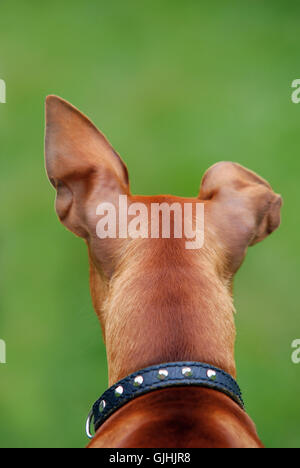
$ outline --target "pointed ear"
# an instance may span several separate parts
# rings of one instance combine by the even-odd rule
[[[96,209],[96,205],[105,201],[112,202],[121,194],[129,194],[129,184],[127,168],[121,159],[101,132],[94,126],[92,122],[69,103],[56,96],[48,96],[46,100],[46,133],[45,144],[46,168],[49,179],[57,191],[56,210],[61,221],[69,230],[82,237],[86,238],[89,234],[89,213],[92,209]]]
[[[253,172],[237,164],[230,162],[221,162],[211,167],[206,173],[203,178],[199,196],[203,200],[209,201],[208,206],[209,215],[213,218],[209,221],[217,227],[230,258],[233,269],[238,269],[248,247],[261,241],[280,226],[280,211],[282,204],[282,197],[274,193],[269,183]]]

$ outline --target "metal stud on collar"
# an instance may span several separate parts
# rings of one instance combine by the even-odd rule
[[[99,405],[99,410],[101,414],[104,410],[106,406],[106,404],[105,400],[101,400],[100,404]]]
[[[144,380],[142,376],[140,374],[138,377],[137,375],[134,379],[133,385],[136,387],[138,387],[142,385]]]
[[[216,371],[215,371],[211,369],[210,368],[207,372],[207,376],[211,381],[215,381],[217,376],[217,375]]]
[[[193,374],[192,369],[189,367],[186,367],[182,368],[182,375],[185,377],[191,377]]]
[[[117,397],[121,397],[124,391],[124,389],[121,385],[119,386],[115,389],[115,396]]]
[[[165,369],[159,369],[157,376],[158,379],[161,380],[165,380],[168,376],[169,374],[167,370]]]

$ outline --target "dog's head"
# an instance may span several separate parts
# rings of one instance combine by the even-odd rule
[[[276,229],[280,223],[281,197],[274,193],[269,183],[251,171],[237,164],[229,162],[218,163],[210,168],[203,177],[198,197],[187,199],[169,196],[159,197],[139,197],[131,195],[127,168],[120,157],[100,131],[82,114],[67,102],[55,96],[48,96],[46,106],[46,166],[49,179],[57,191],[56,210],[61,222],[75,234],[85,239],[89,249],[92,294],[95,307],[103,327],[103,331],[107,334],[108,296],[110,309],[114,309],[117,320],[110,322],[111,333],[116,334],[119,325],[123,334],[125,326],[122,321],[123,309],[130,311],[143,306],[175,308],[180,304],[193,312],[193,306],[189,302],[188,296],[202,295],[207,301],[210,311],[224,302],[224,290],[230,297],[232,277],[242,263],[248,247],[262,240]],[[170,205],[176,203],[182,207],[187,202],[194,207],[201,202],[204,206],[204,244],[200,250],[186,249],[185,239],[180,238],[162,239],[160,234],[154,238],[133,238],[124,233],[118,235],[122,215],[119,202],[122,195],[126,196],[130,217],[138,212],[137,203],[149,208],[151,204],[164,202]],[[105,204],[115,207],[116,223],[112,228],[116,236],[101,237],[96,233],[100,215],[105,213]],[[190,226],[198,228],[194,215]],[[134,315],[136,325],[140,318]],[[104,209],[100,214],[99,204]],[[219,330],[218,339],[223,335]],[[144,216],[141,209],[140,216]]]

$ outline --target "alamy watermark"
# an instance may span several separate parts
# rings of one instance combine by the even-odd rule
[[[292,345],[291,345],[294,350],[292,354],[291,359],[294,364],[299,364],[300,362],[300,339],[295,339],[292,343]]]
[[[294,88],[294,91],[292,92],[291,99],[294,104],[299,104],[300,102],[300,79],[295,79],[292,83],[292,88]]]
[[[182,204],[177,202],[170,204],[166,202],[160,203],[151,203],[150,206],[143,203],[128,203],[127,195],[120,195],[119,200],[118,207],[111,203],[107,202],[99,204],[96,210],[96,215],[101,217],[97,224],[96,229],[97,236],[101,239],[110,238],[130,238],[134,239],[143,238],[149,238],[156,239],[160,238],[167,239],[172,236],[176,239],[185,239],[185,249],[201,249],[204,244],[204,203],[186,203]],[[173,216],[173,222],[171,222],[171,213]]]
[[[0,364],[6,364],[6,344],[4,340],[0,339]]]
[[[6,84],[4,80],[0,79],[0,103],[4,104],[5,102],[6,104]]]

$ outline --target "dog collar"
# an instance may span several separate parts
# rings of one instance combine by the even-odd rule
[[[197,386],[210,388],[221,392],[227,395],[243,409],[244,407],[241,391],[237,383],[229,374],[222,370],[213,366],[199,362],[174,362],[151,366],[130,375],[112,386],[95,402],[87,420],[86,427],[86,433],[89,438],[93,438],[91,431],[91,426],[93,422],[95,433],[108,417],[115,412],[121,407],[133,399],[147,393],[164,388],[180,386]]]

